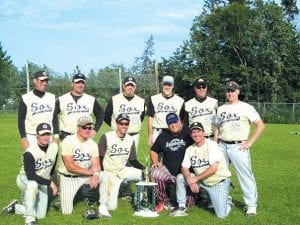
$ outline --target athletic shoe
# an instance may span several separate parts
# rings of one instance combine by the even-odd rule
[[[99,215],[104,218],[111,218],[112,217],[108,211],[106,206],[104,205],[100,205],[99,208]]]
[[[39,224],[35,221],[33,221],[25,223],[25,225],[37,225]]]
[[[246,211],[246,216],[250,217],[251,216],[255,216],[257,214],[256,211],[256,206],[247,206],[244,208],[248,211]]]
[[[235,205],[233,201],[231,196],[228,196],[227,203],[228,204],[232,207]]]
[[[160,213],[164,211],[164,203],[162,202],[160,202],[156,205],[155,210],[157,213]]]
[[[168,215],[172,216],[170,217],[181,217],[189,215],[187,213],[187,208],[185,207],[179,207],[178,209]]]
[[[123,195],[121,198],[121,199],[131,202],[133,199],[131,195]]]
[[[13,213],[15,213],[15,207],[17,203],[18,205],[18,200],[15,199],[11,201],[7,206],[2,209],[2,212],[6,214]]]
[[[168,211],[172,211],[176,208],[170,203],[166,203],[168,204],[164,204],[164,209]]]

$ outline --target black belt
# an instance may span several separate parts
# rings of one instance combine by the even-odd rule
[[[127,133],[132,136],[138,134],[140,132],[137,132],[133,133]]]
[[[238,144],[243,142],[245,141],[225,141],[221,139],[219,140],[227,144]]]
[[[74,178],[78,178],[83,176],[74,175],[70,175],[59,172],[59,174],[65,176],[63,177]]]
[[[206,135],[205,138],[211,138],[215,136],[212,134],[210,135]]]
[[[223,179],[216,184],[219,184],[225,181],[227,179]],[[203,183],[205,182],[201,182],[202,185],[208,187],[212,187],[205,184]]]

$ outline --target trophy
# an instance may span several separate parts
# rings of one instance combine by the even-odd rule
[[[144,178],[146,183],[150,182],[150,174],[149,161],[149,157],[145,157],[145,169],[143,171]]]

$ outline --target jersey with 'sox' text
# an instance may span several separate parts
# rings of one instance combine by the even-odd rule
[[[30,145],[26,150],[25,152],[29,152],[33,156],[35,163],[35,172],[37,175],[46,179],[50,179],[50,176],[52,168],[55,163],[56,158],[58,151],[58,144],[57,144],[53,142],[49,146],[46,152],[40,149],[38,145],[33,145],[35,146]],[[25,171],[24,170],[24,165],[22,165],[20,172],[20,174],[25,175],[26,175]]]
[[[231,176],[231,172],[227,168],[224,156],[219,147],[217,143],[208,139],[205,139],[205,144],[199,147],[194,144],[188,147],[185,154],[182,164],[183,167],[188,168],[192,167],[192,168],[196,175],[199,175],[206,171],[211,164],[218,163],[218,167],[216,173],[208,177],[207,179],[203,180],[203,183],[208,186],[212,186],[227,178]]]
[[[129,101],[126,99],[122,93],[119,94],[112,97],[113,106],[113,110],[111,122],[111,126],[113,130],[116,130],[116,121],[115,121],[118,115],[122,113],[126,113],[130,117],[130,121],[127,133],[135,133],[140,131],[141,127],[141,116],[144,110],[144,106],[145,102],[144,99],[143,99],[136,95]]]
[[[219,107],[217,113],[217,124],[220,124],[219,138],[225,141],[238,141],[247,140],[250,130],[250,123],[261,119],[258,113],[253,106],[245,102],[239,101],[238,103],[232,104],[225,104]]]
[[[168,128],[168,126],[166,122],[166,115],[169,113],[175,113],[179,116],[181,108],[182,108],[184,101],[182,98],[177,95],[175,95],[170,98],[165,98],[161,93],[150,97],[155,111],[154,118],[152,126],[155,128]]]
[[[26,106],[27,110],[26,114],[25,125],[26,133],[31,134],[36,134],[36,127],[41,123],[45,123],[52,124],[53,116],[55,105],[55,95],[51,93],[46,92],[44,96],[41,98],[37,96],[32,92],[34,91],[30,91],[22,96],[23,101]]]
[[[70,135],[68,136],[62,141],[61,146],[61,155],[64,156],[72,156],[74,160],[74,163],[82,168],[89,169],[92,165],[92,159],[95,157],[99,157],[98,148],[97,144],[91,139],[91,138],[83,142],[80,141],[76,134],[74,135]],[[61,158],[60,164],[59,167],[59,172],[60,172],[64,174],[74,175],[67,170]]]
[[[134,140],[133,139],[130,135],[126,134],[123,138],[119,138],[116,133],[116,131],[112,131],[105,134],[104,134],[106,138],[107,144],[107,146],[103,161],[103,165],[104,171],[106,171],[118,174],[118,172],[125,168],[127,162],[131,153],[131,150],[134,144]]]
[[[61,131],[64,131],[73,134],[77,133],[77,119],[84,115],[90,115],[90,117],[93,113],[93,108],[95,100],[96,99],[92,96],[84,93],[78,100],[76,103],[70,92],[64,95],[59,97],[60,109],[61,111],[59,121],[59,126]]]
[[[197,101],[195,97],[185,103],[185,110],[188,114],[189,124],[191,124],[194,122],[199,122],[204,126],[204,130],[206,135],[210,135],[214,133],[215,127],[213,123],[213,120],[216,114],[218,106],[218,101],[214,98],[208,97],[202,102]]]

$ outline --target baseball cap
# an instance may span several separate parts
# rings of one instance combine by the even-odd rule
[[[93,121],[91,117],[87,115],[83,116],[81,116],[77,121],[77,126],[82,127],[88,125],[93,124]]]
[[[164,76],[162,80],[162,84],[165,85],[163,84],[168,84],[173,86],[174,84],[174,78],[171,76]]]
[[[173,113],[169,113],[168,115],[167,113],[166,119],[166,123],[169,125],[175,123],[177,123],[179,119],[177,115],[178,114]]]
[[[197,88],[202,87],[202,88],[206,88],[207,86],[207,81],[201,78],[199,78],[196,80],[195,81],[193,86]]]
[[[134,84],[132,85],[136,86],[136,81],[134,77],[132,76],[127,76],[127,78],[126,76],[123,82],[123,83],[125,86],[129,84]]]
[[[46,134],[46,133],[51,134],[51,126],[47,123],[40,123],[37,127],[36,129],[36,133],[37,135],[41,135]]]
[[[81,81],[86,82],[86,76],[84,74],[78,73],[79,74],[75,74],[72,79],[72,82],[76,83],[77,82]]]
[[[240,88],[238,84],[234,81],[229,81],[226,85],[226,90],[230,90],[234,91]]]
[[[116,119],[117,124],[118,123],[123,120],[127,120],[129,123],[130,119],[128,115],[129,114],[123,113],[122,113],[118,115]]]
[[[49,77],[47,72],[43,70],[39,70],[41,71],[38,71],[34,73],[33,74],[33,79],[38,79],[42,81],[45,80],[50,79],[50,77]]]
[[[189,129],[190,133],[193,129],[204,130],[204,128],[202,124],[203,123],[197,122],[192,123],[189,127]]]

